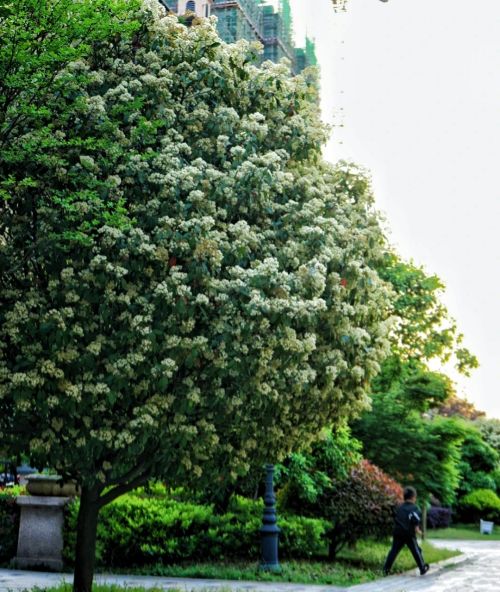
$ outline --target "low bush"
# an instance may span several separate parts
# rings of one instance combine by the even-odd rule
[[[334,485],[329,495],[320,500],[319,508],[325,518],[329,518],[332,522],[330,533],[329,555],[332,560],[344,546],[353,544],[360,539],[369,537],[382,538],[390,535],[393,528],[393,512],[397,505],[401,503],[403,493],[400,485],[380,469],[366,460],[362,460],[357,466],[352,469],[348,478]]]
[[[109,567],[140,566],[161,563],[167,564],[212,559],[258,558],[260,554],[260,531],[263,503],[239,497],[232,498],[227,513],[216,515],[212,506],[180,501],[164,496],[131,495],[123,496],[101,510],[98,528],[96,558],[99,565]],[[323,520],[288,515],[279,517],[280,534],[280,553],[282,557],[304,558],[320,554],[326,550],[329,523]],[[71,565],[74,561],[73,552],[75,542],[78,505],[77,501],[68,507],[66,517],[64,557]]]
[[[459,515],[461,520],[467,523],[473,522],[477,522],[481,519],[488,520],[495,522],[500,523],[500,499],[494,491],[489,489],[477,489],[462,498],[459,504]]]
[[[18,488],[12,489],[7,488],[0,490],[0,563],[8,562],[16,555],[19,525],[19,508],[15,502],[16,498],[19,493]]]
[[[427,526],[432,529],[441,528],[447,528],[450,526],[452,517],[452,510],[449,508],[433,506],[429,508],[427,515]]]

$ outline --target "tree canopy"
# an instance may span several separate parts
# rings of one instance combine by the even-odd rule
[[[460,475],[458,464],[460,459],[460,445],[465,435],[465,427],[461,422],[439,417],[432,419],[423,416],[424,412],[433,407],[436,401],[447,396],[447,382],[442,375],[419,371],[415,371],[400,382],[394,383],[389,390],[382,389],[373,396],[371,411],[364,413],[361,418],[353,423],[353,435],[363,442],[363,455],[399,481],[415,485],[423,498],[433,494],[445,503],[451,503],[454,498]]]
[[[363,454],[395,478],[416,485],[425,498],[432,493],[444,502],[452,503],[460,480],[460,447],[467,431],[465,423],[441,417],[433,417],[436,409],[444,409],[449,402],[458,400],[452,382],[443,372],[430,371],[430,361],[448,362],[453,357],[459,371],[467,375],[478,363],[474,355],[461,345],[463,338],[441,299],[444,286],[437,276],[428,274],[414,263],[404,261],[394,253],[388,253],[378,271],[381,277],[385,279],[393,290],[392,308],[395,319],[391,335],[391,355],[384,361],[381,371],[372,382],[372,410],[364,413],[353,425],[353,434],[363,442]]]
[[[39,116],[42,123],[47,117],[47,100],[56,87],[60,87],[57,81],[57,74],[69,63],[89,54],[97,44],[109,43],[115,35],[125,34],[137,27],[138,23],[128,18],[132,8],[140,6],[139,0],[86,0],[80,3],[69,0],[22,0],[14,3],[0,0],[0,149],[7,147],[11,137],[21,134],[24,122],[29,121],[31,126]]]
[[[392,351],[399,359],[418,361],[423,365],[433,359],[444,363],[454,358],[457,371],[469,376],[470,371],[478,366],[478,360],[469,350],[462,345],[464,335],[458,332],[456,322],[450,315],[442,300],[445,284],[435,275],[429,275],[423,268],[402,259],[395,253],[388,253],[384,259],[382,264],[378,269],[380,276],[390,284],[395,294],[393,301],[393,311],[397,321],[393,328],[392,341]]]
[[[203,19],[186,28],[154,1],[118,6],[98,14],[102,28],[87,36],[64,11],[43,22],[46,7],[56,10],[60,2],[21,0],[20,14],[33,13],[32,20],[4,15],[2,31],[27,36],[24,45],[1,44],[0,64],[6,65],[14,54],[13,94],[2,111],[1,134],[9,139],[0,154],[0,319],[3,329],[0,345],[0,437],[12,454],[28,452],[35,467],[50,465],[82,486],[75,580],[77,592],[91,590],[96,519],[101,505],[154,476],[182,484],[197,479],[231,479],[247,471],[250,463],[277,460],[324,425],[348,417],[365,405],[369,385],[388,349],[388,290],[376,272],[386,248],[367,179],[352,165],[329,166],[321,160],[321,146],[326,136],[305,78],[291,78],[286,65],[254,66],[256,48],[245,42],[223,45],[210,21]],[[32,56],[30,74],[43,92],[34,95],[18,76]],[[83,49],[78,53],[38,42],[39,36]],[[97,2],[87,0],[74,4],[89,14]],[[128,26],[115,27],[117,15]],[[50,23],[54,36],[44,35]]]
[[[473,424],[469,424],[468,428],[463,441],[461,445],[459,469],[460,473],[460,481],[458,489],[458,495],[463,496],[471,492],[476,489],[487,489],[496,490],[499,477],[498,471],[499,467],[499,454],[484,438],[480,431]]]

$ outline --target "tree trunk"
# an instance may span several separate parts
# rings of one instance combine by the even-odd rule
[[[337,528],[333,528],[329,536],[328,543],[329,541],[328,550],[328,559],[332,562],[336,560],[337,555],[342,545],[340,545],[338,535]]]
[[[425,540],[427,537],[427,511],[428,513],[427,506],[427,499],[425,499],[422,505],[422,540]]]
[[[97,526],[98,515],[100,507],[99,500],[100,489],[96,487],[92,488],[83,487],[81,492],[80,505],[77,524],[77,536],[75,558],[75,568],[73,586],[73,592],[91,592],[94,572]]]

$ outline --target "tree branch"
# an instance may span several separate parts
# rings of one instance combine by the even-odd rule
[[[118,485],[112,489],[106,492],[104,495],[100,496],[98,503],[99,509],[108,504],[118,497],[146,483],[150,477],[151,474],[148,470],[145,474],[141,475],[129,482]]]

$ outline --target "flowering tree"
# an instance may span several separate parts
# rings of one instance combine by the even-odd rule
[[[79,592],[91,590],[98,509],[121,494],[155,476],[174,483],[213,479],[216,470],[222,481],[244,474],[251,462],[278,459],[325,424],[351,415],[365,403],[365,391],[386,352],[388,291],[374,270],[385,246],[366,178],[351,165],[334,168],[321,161],[320,148],[325,136],[304,78],[291,78],[286,65],[253,66],[256,49],[246,43],[223,45],[209,19],[187,29],[153,0],[130,12],[127,29],[90,44],[88,52],[56,71],[41,105],[33,114],[19,95],[10,109],[4,126],[22,110],[24,123],[11,132],[9,144],[0,154],[0,290],[0,437],[13,454],[28,451],[35,466],[52,466],[81,485],[74,588]]]

